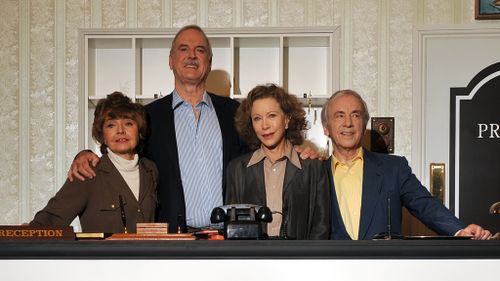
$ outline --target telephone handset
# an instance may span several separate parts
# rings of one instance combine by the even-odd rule
[[[268,207],[249,204],[232,204],[213,208],[211,215],[211,223],[224,223],[224,235],[225,239],[263,239],[264,235],[262,229],[262,225],[272,221],[272,215],[271,211]]]

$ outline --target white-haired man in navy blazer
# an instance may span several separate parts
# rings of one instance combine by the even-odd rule
[[[371,239],[376,235],[387,231],[388,225],[388,201],[391,205],[391,230],[395,233],[401,233],[402,206],[404,206],[428,227],[440,235],[448,235],[471,236],[475,239],[488,239],[492,236],[490,232],[477,225],[473,224],[466,226],[455,217],[443,204],[433,197],[412,172],[406,159],[402,157],[371,152],[362,147],[362,140],[365,133],[369,115],[366,104],[359,94],[351,90],[342,90],[333,94],[324,105],[321,116],[325,134],[331,139],[333,147],[333,155],[324,163],[329,172],[332,200],[332,223],[330,239],[362,240]]]

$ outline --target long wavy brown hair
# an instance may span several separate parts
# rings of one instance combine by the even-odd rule
[[[253,104],[256,100],[266,98],[272,98],[277,101],[287,118],[289,118],[288,128],[285,134],[285,138],[290,141],[293,145],[299,145],[303,143],[304,139],[304,132],[307,128],[308,125],[305,116],[306,114],[301,104],[296,97],[288,93],[282,88],[274,84],[258,85],[250,91],[245,100],[243,100],[236,113],[235,120],[237,130],[240,136],[247,144],[252,149],[257,149],[261,144],[253,128],[251,116],[251,112]]]

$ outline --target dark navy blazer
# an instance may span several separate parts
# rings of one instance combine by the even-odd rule
[[[176,137],[174,119],[174,112],[172,106],[172,93],[147,105],[146,110],[149,132],[148,136],[145,143],[144,152],[145,156],[154,161],[159,171],[158,195],[159,205],[157,212],[157,221],[169,223],[169,231],[176,232],[179,225],[185,227],[185,201],[179,165],[179,160]],[[238,102],[229,98],[217,96],[211,93],[208,93],[215,109],[219,123],[223,141],[223,194],[220,195],[224,197],[225,187],[225,173],[228,162],[234,158],[248,151],[248,149],[239,137],[235,128],[234,121],[235,113],[239,105]]]
[[[361,212],[358,240],[371,240],[375,234],[387,232],[388,218],[388,209],[387,204],[389,196],[391,200],[391,232],[401,233],[402,206],[406,207],[410,212],[432,230],[441,235],[453,235],[464,226],[442,203],[432,196],[411,171],[407,161],[404,157],[383,154],[370,152],[365,149],[363,153],[364,161]],[[336,195],[331,168],[332,156],[326,162],[331,189],[332,206],[332,226],[331,239],[337,239],[350,240],[351,238],[348,234],[343,223]]]

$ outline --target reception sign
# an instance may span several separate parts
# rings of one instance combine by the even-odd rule
[[[500,216],[489,214],[489,207],[494,203],[500,200],[500,62],[492,65],[479,72],[470,82],[466,88],[452,88],[450,113],[451,117],[450,130],[450,207],[457,209],[460,218],[465,224],[473,223],[480,224],[494,233],[500,231]]]

